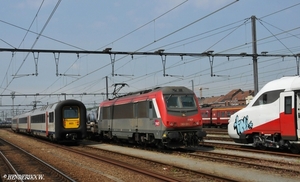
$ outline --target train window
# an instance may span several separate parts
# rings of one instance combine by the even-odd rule
[[[230,117],[231,116],[231,112],[229,111],[227,111],[227,115],[225,116]]]
[[[64,107],[63,110],[64,115],[62,116],[65,118],[78,118],[78,109],[79,111],[78,107]]]
[[[290,96],[286,96],[288,97],[285,97],[284,101],[285,105],[285,110],[284,108],[285,114],[291,114],[292,112],[292,97]]]
[[[284,91],[285,90],[274,90],[276,91],[271,91],[264,93],[257,99],[253,105],[254,106],[269,104],[275,102],[279,97],[280,93]]]
[[[203,115],[201,116],[207,118],[208,116],[208,111],[200,113]]]
[[[45,114],[38,114],[40,115],[31,116],[31,123],[45,123]]]
[[[225,117],[225,112],[223,110],[221,113],[221,117]]]
[[[49,123],[53,123],[54,121],[54,114],[55,113],[51,112],[49,114]]]
[[[27,123],[27,117],[23,118],[19,118],[19,123]]]

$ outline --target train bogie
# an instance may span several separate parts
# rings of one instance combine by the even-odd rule
[[[228,134],[236,143],[251,143],[253,146],[261,148],[276,148],[289,149],[295,152],[300,152],[300,79],[299,75],[294,77],[284,77],[280,79],[272,81],[266,84],[257,94],[249,104],[248,106],[231,116],[228,127]]]

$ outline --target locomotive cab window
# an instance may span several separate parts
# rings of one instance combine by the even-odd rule
[[[171,95],[164,95],[164,97],[166,104],[168,108],[194,108],[196,107],[196,103],[193,95],[175,95],[169,94]]]
[[[284,91],[285,90],[273,90],[275,91],[271,91],[263,93],[255,102],[253,105],[254,106],[269,104],[275,102],[279,97],[280,93]]]
[[[64,115],[62,116],[65,118],[78,118],[78,109],[79,111],[78,107],[64,107],[63,110]]]

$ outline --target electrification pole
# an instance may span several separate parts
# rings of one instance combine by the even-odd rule
[[[14,104],[15,92],[13,92],[15,91],[11,92],[12,104],[12,116],[14,116]]]
[[[254,95],[256,95],[258,91],[258,74],[257,57],[257,48],[256,31],[256,18],[255,16],[251,16],[252,28],[252,43],[253,47],[252,45],[253,55],[253,68],[254,84]]]
[[[108,101],[108,76],[104,77],[106,78],[106,98]]]

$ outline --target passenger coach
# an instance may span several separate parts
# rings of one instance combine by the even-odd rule
[[[128,94],[124,96],[110,100],[105,101],[101,103],[98,112],[98,131],[101,137],[111,139],[124,140],[144,144],[154,144],[158,146],[177,147],[196,145],[207,135],[202,129],[202,123],[198,101],[193,91],[190,90],[184,87],[173,87],[160,87],[153,89],[145,90]]]
[[[204,107],[200,109],[203,121],[203,127],[210,127],[227,128],[228,124],[228,121],[231,115],[245,107],[245,105],[239,105],[235,106],[230,106],[212,107]]]
[[[11,127],[13,131],[25,133],[46,138],[55,141],[78,140],[82,139],[86,137],[86,108],[82,102],[75,100],[65,100],[59,102],[41,107],[14,117],[13,118]]]

